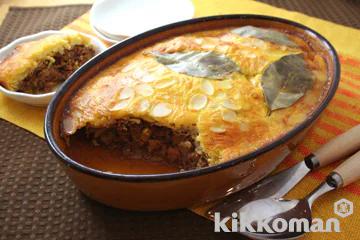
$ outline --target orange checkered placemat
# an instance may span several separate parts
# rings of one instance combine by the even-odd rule
[[[229,0],[225,2],[218,0],[193,0],[195,7],[195,16],[199,17],[209,15],[239,13],[261,14],[279,16],[300,22],[316,30],[329,39],[339,52],[342,70],[339,88],[334,98],[316,123],[307,134],[305,138],[281,165],[280,169],[289,167],[301,160],[308,154],[337,135],[360,123],[360,31],[315,18],[310,17],[300,13],[292,12],[249,0]],[[315,233],[307,234],[305,238],[318,240],[327,239],[360,239],[360,181],[339,190],[331,192],[315,202],[313,209],[314,217],[323,219],[336,218],[340,221],[340,233]],[[42,129],[43,125],[44,110],[19,103],[6,98],[0,94],[0,117],[43,137]],[[335,163],[311,173],[294,189],[286,196],[290,198],[301,198],[312,190],[325,179],[326,175],[339,164]],[[346,218],[342,218],[334,213],[334,203],[344,198],[354,203],[354,213]],[[95,36],[89,25],[89,14],[85,14],[64,28],[71,29],[90,34]],[[206,206],[191,210],[203,216]]]

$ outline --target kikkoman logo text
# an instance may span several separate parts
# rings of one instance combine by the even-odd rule
[[[219,212],[214,213],[214,232],[256,232],[279,233],[287,231],[290,232],[341,232],[339,219],[335,218],[330,218],[325,220],[320,218],[314,218],[311,222],[305,218],[293,218],[288,221],[282,218],[277,218],[273,219],[271,218],[259,220],[255,224],[247,221],[243,216],[242,218],[242,213],[237,213],[235,212],[230,216],[222,218]],[[342,218],[350,216],[353,212],[353,203],[346,199],[342,199],[334,203],[334,213]]]

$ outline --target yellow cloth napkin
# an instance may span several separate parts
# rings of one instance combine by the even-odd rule
[[[339,88],[333,100],[315,125],[309,132],[305,139],[285,161],[281,164],[280,169],[288,167],[301,160],[309,153],[335,136],[360,123],[360,31],[355,29],[343,26],[295,12],[288,11],[261,3],[249,0],[193,0],[196,17],[221,14],[238,14],[242,13],[270,15],[285,18],[299,22],[317,31],[328,39],[335,47],[340,55],[342,67],[342,75]],[[360,183],[358,182],[339,190],[329,193],[314,203],[313,216],[325,220],[331,218],[339,218],[341,233],[315,233],[307,234],[305,239],[323,240],[328,239],[360,239],[359,223],[360,219]],[[43,138],[43,126],[44,108],[31,107],[11,100],[0,94],[0,117],[34,133]],[[292,191],[286,196],[290,198],[300,198],[304,196],[323,180],[326,175],[338,164],[333,164],[310,174]],[[345,218],[341,218],[334,213],[334,203],[343,198],[353,201],[354,207],[354,214]],[[88,14],[85,14],[66,27],[94,35],[88,23]],[[191,210],[203,216],[208,206],[204,206]]]

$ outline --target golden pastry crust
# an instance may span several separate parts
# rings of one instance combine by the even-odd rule
[[[18,45],[12,54],[1,62],[0,63],[0,84],[9,90],[16,91],[18,90],[21,83],[40,63],[46,61],[44,60],[54,61],[53,56],[58,53],[63,53],[65,49],[70,49],[76,45],[81,45],[90,46],[90,39],[74,31],[68,31],[66,34],[52,35],[39,40],[28,42]]]
[[[239,36],[229,32],[229,29],[225,29],[189,34],[164,41],[135,53],[117,62],[98,74],[76,93],[69,103],[63,119],[63,131],[65,135],[73,135],[79,128],[88,127],[100,128],[108,126],[118,119],[136,118],[173,129],[186,128],[194,130],[198,133],[197,139],[203,152],[209,157],[208,161],[210,165],[229,160],[254,150],[272,141],[305,119],[317,103],[326,79],[324,61],[313,62],[314,57],[301,50],[304,48],[294,48],[278,45],[257,39]],[[286,55],[304,52],[306,62],[317,76],[313,88],[307,92],[306,96],[289,108],[278,110],[269,115],[260,83],[260,78],[264,70],[268,65]],[[224,54],[235,62],[240,68],[242,72],[235,72],[227,76],[221,81],[206,78],[194,77],[183,74],[176,73],[158,62],[149,52],[156,51],[167,53],[198,50],[203,51],[213,51]]]

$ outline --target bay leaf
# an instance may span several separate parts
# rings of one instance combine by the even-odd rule
[[[243,37],[252,37],[278,44],[293,47],[297,47],[297,45],[286,36],[286,34],[280,32],[275,30],[269,29],[260,28],[252,26],[245,26],[243,27],[237,28],[232,30],[231,32],[232,32],[239,35]]]
[[[291,54],[293,55],[288,55],[281,58],[277,61],[269,65],[265,70],[261,78],[261,83],[264,93],[266,102],[271,112],[272,111],[278,109],[289,107],[304,95],[306,91],[312,87],[313,81],[313,76],[310,70],[306,66],[305,61],[302,54]]]
[[[236,63],[229,58],[223,54],[219,54],[211,51],[189,51],[191,52],[177,53],[167,53],[151,52],[156,58],[159,63],[163,64],[172,70],[179,73],[186,74],[191,76],[215,79],[219,80],[232,73],[240,70]]]

